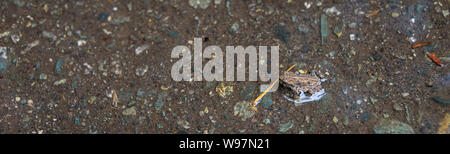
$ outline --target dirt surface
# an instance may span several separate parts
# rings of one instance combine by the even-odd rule
[[[449,1],[405,0],[374,1],[354,0],[312,1],[257,1],[219,0],[205,1],[206,8],[178,0],[143,0],[61,1],[45,0],[37,1],[15,0],[2,0],[0,7],[0,46],[2,50],[0,62],[0,133],[191,133],[195,134],[228,133],[448,133],[449,118],[450,85],[449,58]],[[192,50],[194,37],[203,37],[203,47],[215,44],[224,50],[226,46],[279,46],[280,72],[297,63],[292,72],[320,71],[328,81],[321,84],[328,94],[318,101],[297,105],[281,96],[288,90],[282,88],[265,96],[258,106],[258,112],[253,112],[245,107],[237,111],[241,103],[251,103],[260,94],[259,85],[268,82],[176,82],[171,78],[170,70],[177,59],[171,59],[171,50],[178,45],[186,45]],[[439,66],[426,56],[426,52],[435,54],[442,62],[444,66]],[[430,44],[412,49],[412,45],[429,41]],[[137,56],[136,48],[145,46],[149,47]],[[325,11],[334,6],[338,12]],[[228,86],[225,93],[222,97],[221,89]],[[327,28],[329,35],[323,35]]]

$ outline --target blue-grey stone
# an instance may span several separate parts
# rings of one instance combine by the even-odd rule
[[[309,29],[307,25],[303,24],[299,24],[299,26],[297,28],[298,31],[305,34],[309,32]]]
[[[6,59],[2,58],[0,58],[0,71],[5,71],[8,65],[8,61]]]
[[[327,18],[325,14],[322,14],[321,17],[321,34],[322,44],[326,43],[325,42],[325,38],[329,35],[329,30]]]
[[[143,97],[145,93],[140,87],[137,92],[137,96],[139,97]]]
[[[269,93],[270,94],[266,94],[263,98],[261,103],[264,108],[268,108],[269,107],[273,104],[271,94]]]
[[[168,35],[170,36],[168,37],[173,37],[171,38],[176,37],[179,35],[179,32],[175,31],[169,31]]]
[[[361,117],[361,121],[363,124],[367,122],[367,121],[371,119],[372,116],[371,115],[369,112],[363,112],[363,113]]]
[[[77,81],[74,81],[72,84],[72,88],[75,88],[76,90],[77,86]]]
[[[81,125],[81,120],[77,117],[74,118],[74,123],[79,126]]]
[[[100,22],[104,22],[107,21],[107,20],[109,16],[109,14],[105,13],[100,13],[97,18]]]
[[[61,74],[62,70],[62,66],[64,61],[64,58],[62,58],[58,59],[58,60],[55,67],[55,74],[57,75]]]
[[[288,38],[290,35],[291,34],[287,31],[285,26],[277,26],[275,29],[275,36],[280,40],[285,43],[288,43]]]
[[[373,129],[376,134],[413,134],[414,132],[413,128],[409,125],[405,123],[395,120],[391,120],[381,119],[374,127]]]
[[[283,133],[286,132],[292,128],[293,128],[294,124],[294,123],[291,119],[290,121],[284,124],[280,124],[279,132]]]
[[[154,103],[155,109],[156,110],[158,111],[161,110],[162,106],[163,108],[164,102],[164,97],[168,96],[167,95],[167,92],[163,92],[159,94],[158,97],[157,101]]]
[[[255,90],[255,86],[253,85],[248,85],[250,86],[246,86],[241,90],[240,95],[242,97],[246,100],[251,98],[253,95]]]

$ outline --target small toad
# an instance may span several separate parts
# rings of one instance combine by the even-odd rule
[[[293,102],[298,103],[304,103],[319,100],[325,95],[325,91],[321,86],[321,82],[325,81],[324,80],[323,78],[322,80],[317,76],[315,71],[312,72],[314,73],[308,74],[298,74],[291,72],[286,72],[280,76],[280,83],[284,86],[291,89],[291,93],[293,93],[293,98],[292,98],[288,96],[284,95],[284,97]]]

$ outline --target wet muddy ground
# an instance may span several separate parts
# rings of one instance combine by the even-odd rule
[[[450,100],[449,44],[449,1],[403,0],[370,1],[358,0],[310,1],[283,0],[277,1],[199,0],[150,0],[52,1],[2,0],[0,7],[0,133],[191,133],[195,134],[230,133],[449,133],[450,116],[448,104]],[[248,107],[260,93],[259,86],[268,82],[205,82],[174,82],[170,74],[171,67],[178,59],[171,59],[171,50],[178,45],[185,45],[192,49],[194,37],[203,38],[203,46],[216,45],[223,49],[227,46],[279,46],[280,72],[297,63],[291,71],[302,73],[320,71],[328,81],[321,83],[327,94],[321,100],[300,105],[290,102],[281,95],[289,90],[280,86],[278,91],[265,95],[256,113]],[[434,54],[442,63],[441,67],[425,53]],[[427,45],[415,48],[411,47],[423,42]]]

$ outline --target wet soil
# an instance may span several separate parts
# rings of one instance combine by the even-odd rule
[[[449,48],[449,16],[444,16],[442,11],[449,8],[449,1],[442,0],[437,3],[423,0],[413,1],[349,1],[339,0],[322,2],[319,7],[316,0],[307,9],[304,1],[221,1],[219,5],[212,1],[206,9],[191,7],[187,1],[166,0],[162,1],[141,1],[119,0],[97,1],[56,1],[48,0],[36,1],[6,0],[1,2],[0,33],[9,32],[7,36],[0,38],[0,46],[7,50],[6,68],[0,71],[0,133],[204,133],[375,133],[374,128],[381,119],[401,121],[411,127],[415,133],[437,133],[441,121],[450,109],[444,102],[450,100],[450,75],[448,66]],[[224,82],[225,86],[233,86],[233,91],[224,97],[220,96],[216,89],[223,82],[213,81],[174,82],[169,71],[178,59],[171,58],[171,50],[178,45],[186,45],[192,50],[194,37],[203,37],[203,47],[215,44],[224,50],[226,46],[279,46],[280,72],[297,63],[293,71],[321,71],[328,80],[321,85],[328,94],[319,101],[296,105],[281,96],[288,90],[282,88],[270,94],[265,105],[260,104],[256,113],[245,121],[233,114],[235,104],[242,101],[252,102],[259,94],[259,85],[268,82]],[[322,43],[321,24],[321,15],[326,15],[329,28],[329,34]],[[425,55],[426,51],[432,53],[443,60],[444,66],[437,65]],[[327,15],[324,9],[334,6],[340,11],[340,15]],[[149,45],[148,49],[136,56],[135,49],[143,45]],[[335,26],[345,25],[339,38],[334,32]],[[433,42],[429,45],[412,49],[412,45],[423,42]],[[147,71],[142,75],[137,75],[136,71],[147,66]],[[114,90],[119,101],[117,107],[113,105]],[[365,17],[373,10],[381,10],[376,15]],[[10,38],[16,34],[21,39],[15,43]],[[40,44],[27,50],[31,43],[37,40]],[[230,28],[236,23],[240,26],[237,32]],[[393,17],[392,12],[400,13],[398,17]],[[349,38],[353,33],[355,40]],[[203,59],[203,65],[209,60]],[[432,99],[439,98],[440,102]]]

